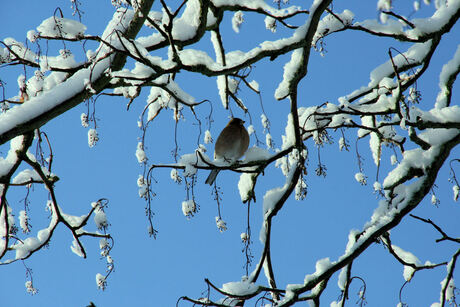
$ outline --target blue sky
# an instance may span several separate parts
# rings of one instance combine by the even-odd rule
[[[27,294],[24,285],[26,279],[24,265],[20,262],[0,267],[0,292],[3,306],[84,306],[92,301],[98,306],[174,306],[180,296],[200,297],[206,289],[204,278],[208,278],[218,286],[230,281],[239,281],[245,273],[240,233],[245,231],[247,206],[241,203],[237,188],[238,174],[222,171],[218,178],[223,194],[223,217],[229,229],[221,234],[214,225],[217,209],[209,186],[203,184],[208,172],[200,171],[195,189],[200,210],[193,218],[187,219],[182,214],[181,203],[186,197],[185,188],[172,182],[167,169],[155,171],[154,176],[159,183],[152,188],[156,194],[153,205],[155,226],[159,231],[156,241],[148,237],[144,201],[138,198],[136,180],[142,170],[134,154],[141,133],[137,126],[138,117],[145,105],[146,90],[126,112],[126,100],[120,98],[100,97],[95,104],[100,141],[93,149],[87,146],[87,130],[80,125],[80,114],[87,110],[83,104],[46,124],[43,129],[51,139],[54,156],[54,172],[62,179],[55,185],[60,205],[68,214],[83,215],[89,210],[91,202],[103,197],[110,200],[107,213],[115,243],[112,253],[115,263],[115,272],[110,276],[106,291],[96,289],[95,274],[105,272],[105,262],[99,258],[99,240],[84,238],[88,259],[81,259],[70,251],[72,239],[69,231],[60,225],[49,247],[37,253],[24,263],[33,270],[33,282],[39,293],[33,296]],[[309,196],[300,203],[291,198],[275,219],[272,241],[272,257],[279,287],[284,288],[287,283],[302,283],[305,275],[313,272],[317,260],[328,256],[333,261],[344,252],[349,230],[362,228],[379,202],[372,189],[375,173],[367,139],[359,141],[360,152],[365,158],[365,168],[371,184],[363,187],[355,181],[354,175],[358,170],[354,149],[356,131],[347,131],[346,135],[352,145],[351,152],[339,152],[338,147],[339,132],[332,134],[336,142],[321,149],[321,159],[328,169],[326,178],[315,176],[317,148],[310,141],[306,143],[310,154],[307,178]],[[405,52],[407,45],[356,33],[332,35],[325,40],[327,53],[324,57],[313,51],[308,74],[301,84],[300,102],[303,107],[337,99],[368,83],[370,70],[388,60],[387,49],[391,46]],[[368,306],[396,306],[399,290],[403,283],[402,268],[380,244],[368,249],[354,265],[353,273],[366,280]],[[0,13],[0,40],[10,36],[24,42],[27,31],[35,28],[45,19],[53,15],[55,7],[61,4],[65,17],[71,18],[70,1],[48,1],[44,3],[30,0],[19,3],[11,1],[3,4]],[[289,56],[281,56],[273,62],[264,61],[256,66],[252,76],[261,86],[264,108],[271,122],[271,131],[276,145],[280,146],[289,108],[288,101],[274,101],[273,91],[281,80],[282,68]],[[406,219],[392,234],[393,243],[415,254],[421,261],[444,262],[446,253],[452,254],[455,248],[447,243],[434,243],[438,236],[433,229],[412,219]],[[458,235],[459,206],[453,202],[448,168],[444,167],[438,178],[436,193],[442,204],[435,208],[427,198],[413,214],[437,220],[452,237]],[[174,124],[171,111],[163,111],[150,126],[145,144],[150,163],[171,163],[174,146]],[[226,123],[229,113],[222,108],[214,79],[182,73],[177,76],[177,82],[198,100],[209,99],[213,105],[212,133],[215,138]],[[437,94],[439,73],[443,64],[452,57],[459,43],[460,28],[457,24],[443,41],[426,74],[418,84],[426,108],[432,105]],[[411,306],[426,306],[438,300],[441,281],[446,273],[444,267],[427,272],[419,272],[403,292],[404,301]],[[258,239],[262,215],[262,197],[266,190],[284,184],[284,178],[278,169],[270,168],[262,178],[257,190],[257,202],[251,205],[252,250],[256,264],[262,246]],[[270,30],[255,38],[251,33],[264,27],[263,20],[251,21],[249,14],[239,34],[233,33],[229,19],[223,32],[228,49],[248,49],[256,41],[274,38]],[[100,34],[113,13],[109,2],[93,4],[82,1],[83,21],[88,27],[88,34]],[[186,110],[178,127],[181,155],[194,151],[198,134],[193,115]],[[47,226],[47,214],[44,210],[47,197],[42,187],[35,186],[30,206],[33,232]],[[260,119],[259,96],[242,89],[240,94],[245,103],[250,106],[257,133],[264,140]],[[17,95],[17,68],[1,68],[0,78],[7,83],[6,97]],[[348,1],[357,16],[376,17],[375,1]],[[336,276],[332,276],[321,303],[328,305],[340,295]],[[26,194],[25,188],[17,188],[8,201],[17,213]],[[390,149],[384,149],[383,159],[388,161],[381,171],[381,180],[389,168]],[[353,305],[360,285],[356,282],[352,284],[349,304]],[[209,106],[205,105],[196,111],[203,119],[209,112]],[[333,8],[340,13],[347,2],[337,0]],[[421,16],[426,16],[432,9],[422,4]],[[250,120],[233,107],[235,115]],[[9,149],[6,144],[0,147],[2,155]],[[283,36],[281,26],[276,36]],[[211,44],[204,44],[199,47],[210,48]],[[459,98],[457,85],[454,97]],[[458,148],[451,157],[458,157]],[[262,275],[258,282],[266,283]],[[211,156],[213,147],[207,146]],[[251,136],[251,146],[256,142]]]

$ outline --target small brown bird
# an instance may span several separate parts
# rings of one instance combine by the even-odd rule
[[[244,126],[244,121],[239,118],[232,118],[227,125],[222,131],[218,137],[215,146],[214,159],[223,159],[228,162],[232,163],[236,162],[239,158],[243,156],[247,149],[249,145],[249,136],[247,131]],[[215,182],[216,177],[220,170],[218,169],[213,169],[210,174],[207,178],[205,183],[211,185]]]

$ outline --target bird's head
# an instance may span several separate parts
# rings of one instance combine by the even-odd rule
[[[243,126],[245,122],[245,121],[239,118],[233,118],[229,121],[228,125]]]

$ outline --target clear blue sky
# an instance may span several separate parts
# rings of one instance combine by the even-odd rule
[[[88,259],[81,259],[70,251],[72,236],[66,228],[60,226],[49,247],[33,255],[25,264],[33,270],[33,282],[39,293],[34,296],[27,294],[24,285],[26,278],[22,262],[0,267],[0,286],[1,306],[86,306],[91,300],[98,306],[173,306],[181,295],[198,298],[206,288],[203,278],[208,278],[219,286],[226,282],[240,280],[245,273],[240,233],[245,231],[247,206],[241,203],[237,189],[238,175],[227,172],[218,175],[223,194],[223,217],[229,229],[221,234],[214,225],[217,209],[209,186],[203,184],[208,172],[200,172],[195,190],[200,210],[190,221],[182,215],[181,203],[186,197],[183,185],[177,186],[169,179],[169,170],[158,170],[153,177],[160,182],[153,188],[157,195],[153,204],[155,227],[160,231],[156,240],[148,238],[143,199],[138,199],[136,181],[142,170],[134,156],[140,132],[136,121],[145,104],[146,90],[126,112],[126,99],[102,97],[95,103],[100,141],[93,149],[87,146],[87,130],[80,125],[80,115],[87,107],[81,105],[45,125],[43,129],[50,137],[55,157],[53,170],[61,179],[56,186],[58,201],[67,214],[83,215],[89,210],[91,202],[103,197],[110,201],[107,213],[115,243],[112,253],[115,263],[115,271],[108,280],[108,288],[103,292],[97,289],[94,275],[105,272],[105,262],[99,258],[99,241],[91,238],[84,239]],[[272,242],[272,256],[279,288],[284,288],[287,283],[302,283],[306,274],[314,273],[315,261],[325,257],[335,260],[344,252],[349,231],[354,228],[360,229],[370,217],[378,201],[372,191],[375,172],[367,139],[359,141],[360,152],[365,158],[365,168],[371,184],[363,187],[355,181],[354,174],[359,171],[353,149],[357,131],[350,131],[346,134],[352,145],[352,152],[338,152],[339,133],[333,133],[335,143],[323,148],[321,159],[329,171],[326,178],[315,176],[316,148],[311,142],[307,144],[310,154],[307,199],[301,202],[290,199],[275,219]],[[308,75],[302,83],[301,106],[310,106],[337,99],[368,83],[371,70],[388,59],[387,51],[390,45],[404,52],[408,46],[387,39],[379,40],[358,32],[331,36],[325,40],[327,53],[323,58],[313,50]],[[379,244],[369,248],[354,265],[352,273],[366,279],[368,306],[396,306],[399,290],[403,282],[402,268]],[[65,17],[71,18],[70,1],[7,1],[0,12],[0,39],[12,37],[25,42],[27,31],[35,28],[61,4]],[[393,243],[417,255],[422,263],[444,261],[441,255],[454,250],[449,244],[433,242],[438,236],[434,229],[408,218],[393,233]],[[253,77],[261,86],[264,107],[272,125],[271,129],[275,145],[279,146],[289,110],[288,101],[274,101],[273,92],[282,75],[282,68],[289,56],[280,56],[267,70],[267,60],[256,66]],[[450,171],[445,167],[439,175],[436,193],[442,204],[435,208],[427,198],[414,213],[440,223],[450,235],[458,236],[459,204],[452,201],[452,188],[448,180]],[[174,125],[171,111],[163,111],[147,132],[146,150],[150,163],[171,163],[174,146]],[[198,100],[207,99],[213,103],[213,122],[211,131],[215,139],[230,115],[221,106],[214,79],[180,73],[177,78],[178,83]],[[460,25],[456,25],[443,42],[427,73],[419,83],[425,109],[432,105],[437,94],[439,73],[443,63],[452,57],[459,43]],[[445,277],[445,268],[419,272],[403,292],[404,301],[411,306],[428,306],[439,299],[440,281]],[[257,263],[262,246],[258,239],[262,209],[262,197],[266,190],[284,184],[279,169],[270,168],[266,173],[257,189],[257,203],[251,204],[252,250]],[[263,20],[252,21],[248,14],[240,34],[233,33],[229,19],[224,34],[227,50],[238,49],[246,50],[257,40],[273,39],[273,34],[266,30],[262,36],[251,36],[251,29],[263,30]],[[100,34],[111,17],[113,9],[108,0],[105,4],[82,1],[83,21],[88,27],[87,34]],[[194,151],[198,133],[192,113],[185,111],[185,120],[179,124],[180,155]],[[47,214],[44,210],[47,197],[41,186],[36,186],[30,203],[33,233],[47,226]],[[354,1],[336,1],[334,10],[341,11],[348,2],[355,15],[365,11],[369,19],[376,16],[376,1]],[[240,96],[251,109],[257,133],[264,140],[259,118],[259,97],[243,89]],[[17,95],[16,77],[12,73],[14,69],[1,68],[0,77],[6,83],[6,97]],[[340,295],[335,274],[321,302],[327,306]],[[18,188],[8,201],[17,215],[26,193],[25,188]],[[360,285],[352,283],[349,305],[353,305]],[[206,104],[197,111],[204,118],[210,111]],[[420,17],[432,11],[423,5]],[[380,171],[382,180],[388,168],[388,163]],[[384,149],[384,159],[388,159],[392,151]],[[458,84],[452,101],[458,101]],[[2,145],[0,151],[4,155],[9,145]],[[236,116],[245,116],[233,108]],[[267,283],[262,275],[258,282]],[[451,157],[458,157],[458,148]],[[280,26],[277,35],[284,34]],[[213,147],[207,146],[211,156]],[[88,229],[95,230],[93,223]]]

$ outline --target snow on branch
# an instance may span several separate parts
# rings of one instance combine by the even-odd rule
[[[224,282],[220,289],[207,279],[208,291],[215,291],[223,299],[181,297],[181,300],[203,305],[224,306],[243,303],[258,296],[275,306],[288,306],[305,300],[317,305],[332,276],[337,273],[342,297],[337,305],[344,306],[352,280],[361,280],[362,286],[358,301],[365,302],[365,280],[352,275],[352,265],[369,246],[382,241],[389,253],[403,268],[403,278],[409,283],[417,271],[447,266],[446,278],[441,282],[440,305],[452,299],[453,277],[458,251],[445,261],[434,264],[428,261],[422,264],[416,256],[391,242],[389,233],[416,208],[430,192],[437,202],[433,189],[440,169],[460,142],[460,107],[452,100],[455,82],[460,70],[460,46],[440,70],[436,100],[423,102],[417,82],[427,71],[445,34],[452,29],[460,17],[460,0],[438,1],[431,17],[411,18],[394,10],[391,1],[378,1],[377,8],[381,19],[362,19],[359,11],[335,12],[330,0],[314,0],[308,9],[279,2],[235,0],[186,0],[175,3],[162,0],[153,5],[153,0],[134,1],[111,1],[116,8],[103,33],[96,35],[81,21],[65,18],[60,10],[27,33],[27,44],[8,37],[1,41],[0,60],[1,65],[23,67],[24,72],[17,75],[17,94],[2,98],[0,120],[0,145],[10,141],[10,150],[0,161],[0,258],[4,264],[26,259],[48,245],[59,224],[72,234],[71,251],[82,258],[87,256],[81,239],[86,236],[98,238],[101,255],[107,263],[106,274],[96,274],[97,287],[103,290],[114,267],[110,252],[113,245],[112,235],[108,233],[107,198],[98,199],[82,216],[67,214],[55,192],[58,176],[53,173],[51,146],[48,139],[49,158],[43,154],[40,127],[84,101],[89,108],[80,117],[82,125],[88,129],[89,145],[94,146],[99,138],[95,112],[91,115],[90,106],[103,95],[126,98],[128,110],[142,99],[138,124],[142,134],[136,142],[135,155],[143,170],[137,178],[138,196],[146,201],[149,235],[155,237],[157,233],[152,221],[155,191],[162,189],[161,182],[153,177],[166,167],[168,180],[184,186],[185,200],[178,201],[183,215],[190,219],[199,213],[198,178],[205,170],[232,171],[240,174],[237,186],[240,200],[247,208],[247,228],[241,235],[246,259],[246,275],[238,282]],[[301,283],[289,283],[282,289],[278,286],[277,269],[272,258],[272,233],[276,227],[278,213],[286,207],[291,198],[308,201],[307,188],[313,174],[326,177],[326,166],[321,159],[324,148],[333,142],[333,134],[341,132],[340,150],[352,148],[348,138],[354,138],[358,172],[353,177],[364,186],[375,171],[372,192],[379,197],[367,221],[349,232],[348,241],[341,256],[319,259]],[[405,43],[402,51],[392,47],[380,51],[385,59],[370,72],[368,80],[347,95],[332,98],[328,91],[335,84],[325,84],[311,91],[322,91],[329,100],[317,102],[302,90],[303,84],[314,79],[308,72],[312,49],[322,51],[326,39],[352,31]],[[243,161],[212,160],[205,147],[213,142],[212,123],[221,123],[213,109],[220,106],[233,117],[239,111],[249,118],[249,133],[257,144],[247,151]],[[7,202],[12,189],[28,189],[35,184],[42,186],[50,193],[46,206],[50,216],[47,226],[32,234],[27,199],[20,211]],[[160,113],[172,112],[175,146],[165,163],[158,163],[159,158],[149,152],[147,132]],[[261,247],[255,267],[248,271],[252,260],[250,207],[261,195],[262,201],[262,221],[259,236]],[[257,29],[244,26],[253,17],[272,38],[260,42],[250,39],[243,49],[238,40],[227,41],[229,27],[240,35],[257,36]],[[196,145],[185,147],[177,128],[189,115],[198,132]],[[283,68],[282,76],[272,75],[265,77],[278,84],[269,90],[251,78],[254,71],[271,72],[275,62]],[[290,104],[273,120],[264,112],[267,96]],[[217,210],[215,220],[220,232],[228,228],[221,211],[222,193],[216,183],[212,191]],[[183,80],[196,76],[215,77],[215,89],[191,88]],[[410,215],[419,221],[432,226],[441,236],[438,242],[458,243],[458,239],[448,235],[431,220]],[[254,118],[260,118],[267,149],[262,149]],[[274,185],[264,172],[277,168],[282,182]],[[366,164],[357,142],[368,138],[366,158],[372,163]],[[40,47],[52,41],[63,46],[43,53]],[[252,97],[245,98],[247,89],[259,98],[260,106],[254,106]],[[458,183],[452,168],[454,199],[458,198]],[[39,150],[36,158],[29,150],[35,141]],[[385,161],[386,147],[394,151],[390,161]],[[23,234],[18,234],[15,219],[16,210]],[[268,286],[261,286],[259,278],[263,271]],[[88,41],[97,46],[94,50],[86,50],[84,46]],[[37,291],[29,282],[26,287],[31,294]],[[96,231],[87,230],[92,218]],[[204,106],[211,108],[208,115],[203,115]],[[72,44],[84,47],[76,53]],[[211,99],[213,89],[219,102]],[[187,131],[186,141],[190,142],[191,132]],[[157,131],[164,133],[162,125]]]

